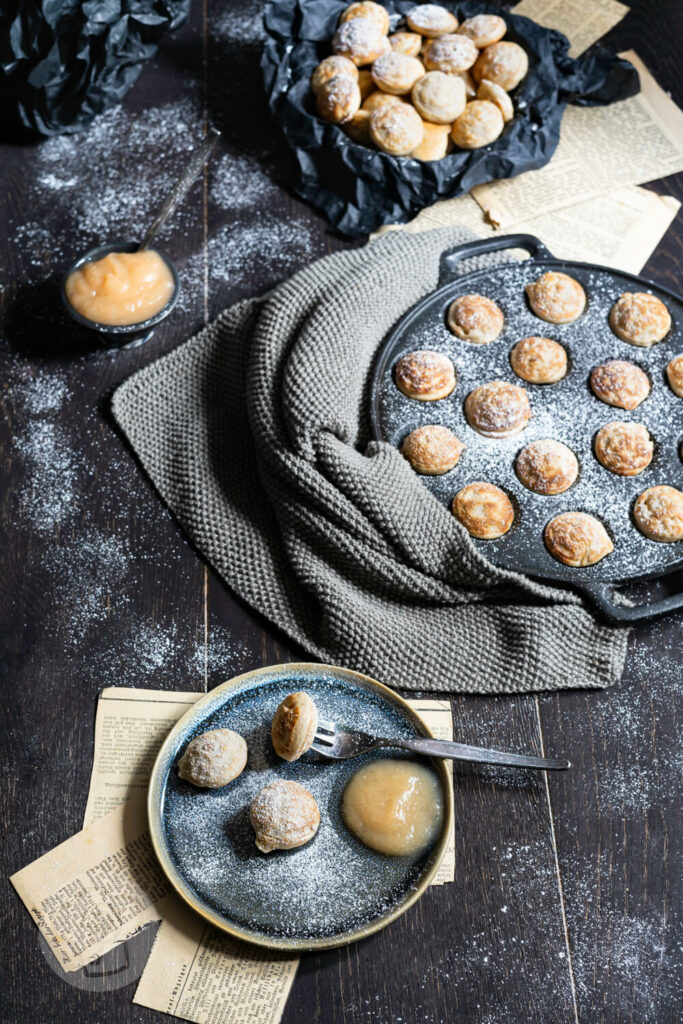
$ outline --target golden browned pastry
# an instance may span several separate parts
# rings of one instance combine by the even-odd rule
[[[317,110],[320,116],[331,122],[339,124],[350,121],[360,106],[360,93],[357,83],[350,77],[342,74],[334,77],[321,86],[317,94]]]
[[[510,362],[513,370],[517,376],[530,383],[539,384],[555,383],[564,377],[567,371],[567,357],[565,349],[558,342],[544,337],[530,336],[519,341],[510,352]]]
[[[351,60],[345,57],[337,55],[333,55],[324,59],[316,68],[311,77],[311,88],[316,95],[327,82],[338,75],[342,74],[355,80],[358,80],[359,74],[358,70]]]
[[[586,294],[579,282],[562,272],[550,271],[544,274],[536,281],[526,285],[525,289],[532,311],[540,318],[552,323],[561,324],[573,322],[583,313],[586,302]]]
[[[613,360],[592,369],[590,377],[590,386],[597,398],[606,404],[632,411],[648,397],[651,389],[650,381],[644,371],[634,364],[620,360]]]
[[[178,763],[178,773],[180,777],[198,787],[214,789],[223,787],[240,775],[246,765],[247,757],[247,745],[243,737],[229,729],[217,729],[203,733],[191,740]]]
[[[410,92],[416,81],[424,75],[425,71],[423,64],[416,57],[410,57],[395,51],[391,50],[375,61],[372,67],[373,80],[381,91],[395,95],[405,95]]]
[[[320,814],[315,799],[310,792],[296,782],[285,780],[274,780],[259,792],[250,805],[250,820],[255,832],[255,844],[262,852],[267,853],[279,849],[287,850],[302,846],[311,840],[316,833],[320,823]]]
[[[370,134],[369,130],[370,126],[370,113],[361,109],[356,112],[350,120],[343,125],[343,129],[345,133],[353,141],[365,146],[369,146],[371,142]]]
[[[452,509],[454,514],[472,536],[481,539],[495,539],[507,533],[514,520],[514,508],[508,496],[499,488],[491,483],[478,481],[467,485],[453,498]]]
[[[438,160],[446,156],[452,146],[450,134],[450,125],[441,125],[423,121],[423,138],[416,148],[409,153],[411,157],[425,162]]]
[[[480,14],[464,20],[457,31],[470,38],[478,49],[482,49],[499,41],[505,35],[507,26],[504,20],[499,15],[485,14]]]
[[[416,6],[407,14],[406,19],[409,28],[420,35],[432,38],[448,33],[455,32],[458,26],[457,18],[448,10],[439,5],[429,3]]]
[[[545,527],[544,536],[546,545],[552,556],[569,567],[583,567],[595,564],[613,551],[613,544],[603,525],[595,517],[582,512],[570,511],[561,514],[551,520]]]
[[[531,413],[526,391],[522,388],[504,381],[497,380],[479,386],[468,395],[465,404],[465,415],[470,426],[484,437],[499,438],[510,436],[521,431],[527,426]]]
[[[464,109],[466,104],[465,86],[460,78],[438,71],[432,71],[423,75],[414,83],[411,94],[413,105],[424,120],[449,127]]]
[[[380,91],[372,92],[363,102],[361,109],[371,114],[375,111],[384,107],[405,102],[401,97]]]
[[[461,78],[465,85],[466,95],[468,101],[476,98],[477,90],[477,85],[474,80],[470,71],[466,71],[459,74],[457,77]]]
[[[484,100],[473,100],[467,104],[464,111],[455,121],[452,128],[452,139],[456,146],[463,149],[473,149],[480,148],[489,144],[499,137],[504,127],[504,121],[499,109],[495,104]]]
[[[422,36],[413,32],[399,31],[389,36],[389,41],[393,50],[407,56],[418,57],[422,47]]]
[[[640,532],[652,540],[664,543],[671,543],[683,540],[683,492],[671,486],[665,485],[657,485],[647,489],[638,496],[633,509],[634,520]]]
[[[618,421],[614,421],[603,426],[598,432],[595,439],[595,454],[600,463],[611,472],[621,476],[635,476],[643,472],[651,462],[654,452],[654,445],[647,429],[643,424]]]
[[[340,18],[340,22],[349,21],[353,19],[362,17],[370,19],[384,36],[388,33],[390,25],[390,19],[388,11],[382,6],[372,0],[361,0],[361,2],[355,2],[345,9]]]
[[[465,36],[454,34],[447,34],[431,40],[425,46],[423,52],[423,58],[425,66],[428,70],[456,74],[469,70],[477,59],[477,51],[472,41]]]
[[[361,101],[363,101],[376,90],[376,86],[371,71],[368,69],[361,69],[358,73],[358,85],[361,97]]]
[[[683,352],[670,360],[666,369],[667,378],[672,391],[679,397],[683,398]]]
[[[396,156],[407,156],[422,142],[424,132],[422,119],[414,108],[406,103],[395,103],[383,107],[371,113],[370,128],[370,135],[373,142],[383,151]]]
[[[574,484],[578,475],[578,462],[574,453],[565,445],[553,439],[542,439],[530,443],[518,455],[515,468],[518,476],[524,486],[538,494],[553,495],[562,493]]]
[[[657,297],[648,293],[623,293],[610,310],[609,322],[614,333],[623,340],[639,347],[649,347],[663,339],[671,328],[671,317],[664,303]]]
[[[459,460],[465,446],[449,429],[441,425],[425,425],[414,430],[406,437],[401,448],[401,452],[411,465],[415,471],[423,475],[441,475],[453,469]]]
[[[287,696],[276,709],[271,726],[271,739],[276,753],[285,760],[291,762],[296,760],[309,750],[314,740],[318,723],[318,714],[316,704],[308,694],[302,691],[298,691]]]
[[[494,301],[477,294],[467,294],[458,298],[450,305],[447,315],[447,324],[452,333],[464,340],[477,344],[487,344],[495,340],[501,333],[504,323],[503,313]]]
[[[487,100],[494,103],[499,109],[506,124],[514,118],[514,107],[508,93],[500,86],[486,79],[482,79],[477,91],[477,98],[481,100]]]
[[[408,397],[422,401],[432,401],[444,398],[453,391],[456,381],[455,371],[452,361],[444,354],[430,350],[417,350],[401,358],[396,366],[395,377],[397,386],[402,393]]]
[[[356,17],[340,25],[332,40],[332,49],[335,54],[343,55],[352,61],[358,68],[372,63],[385,53],[391,49],[386,35],[381,32],[373,20],[367,17]]]
[[[514,89],[528,73],[528,57],[523,48],[514,42],[502,41],[488,46],[482,50],[473,68],[473,76],[478,83],[486,79],[500,86],[507,91]]]

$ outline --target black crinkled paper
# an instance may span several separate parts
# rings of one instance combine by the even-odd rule
[[[6,133],[34,133],[50,135],[81,130],[98,114],[120,101],[137,77],[144,61],[155,54],[160,36],[182,24],[188,16],[191,0],[21,0],[5,0],[0,5],[0,121]]]
[[[317,117],[308,80],[316,64],[331,52],[331,42],[340,14],[348,4],[343,0],[267,0],[264,16],[267,39],[261,65],[271,110],[294,151],[298,167],[294,188],[297,194],[324,213],[333,229],[349,237],[362,237],[385,223],[403,222],[440,198],[452,198],[468,192],[473,186],[496,179],[508,178],[547,164],[557,147],[565,104],[602,105],[634,95],[640,90],[637,73],[629,63],[599,48],[576,60],[569,57],[567,37],[523,17],[500,11],[509,27],[505,38],[520,43],[529,55],[530,72],[513,94],[515,116],[495,143],[476,151],[455,151],[439,161],[426,162],[396,157],[353,143],[340,128]],[[460,20],[490,9],[476,0],[445,4]],[[385,5],[392,15],[392,32],[414,4],[414,0],[396,0]]]

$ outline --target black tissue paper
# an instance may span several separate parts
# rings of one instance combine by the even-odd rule
[[[0,5],[0,124],[5,135],[50,135],[81,130],[98,114],[121,100],[140,72],[143,62],[154,54],[160,37],[181,25],[189,14],[190,0],[4,0]]]
[[[640,86],[636,70],[627,62],[599,48],[576,60],[569,57],[567,37],[520,16],[500,11],[508,26],[505,38],[523,46],[529,57],[529,73],[512,94],[516,115],[493,144],[475,151],[453,151],[440,161],[426,162],[393,156],[352,142],[339,127],[317,117],[309,80],[314,67],[331,52],[331,42],[340,14],[348,4],[343,0],[267,0],[264,17],[267,38],[261,65],[270,107],[296,157],[297,169],[294,187],[296,193],[323,213],[335,231],[350,237],[362,237],[383,224],[408,221],[416,212],[440,199],[456,197],[485,182],[510,177],[543,166],[551,159],[559,140],[562,114],[566,104],[602,105],[637,94]],[[457,3],[444,3],[460,20],[491,10],[477,0]],[[391,32],[396,31],[415,0],[396,0],[385,4],[392,17]]]

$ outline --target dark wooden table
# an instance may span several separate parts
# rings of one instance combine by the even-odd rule
[[[106,412],[110,393],[131,372],[172,348],[229,303],[270,286],[300,266],[344,244],[326,234],[324,222],[286,192],[290,161],[266,112],[259,83],[259,6],[196,0],[189,25],[165,42],[119,109],[104,116],[85,135],[1,149],[3,382],[0,460],[3,539],[0,605],[4,727],[1,819],[4,826],[2,908],[4,951],[1,1021],[7,1024],[151,1022],[162,1016],[131,1005],[135,982],[154,934],[153,926],[91,970],[65,980],[41,949],[37,931],[5,878],[80,829],[89,779],[97,692],[109,684],[203,690],[242,670],[306,656],[236,599],[197,556],[142,475]],[[598,1024],[666,1024],[680,1019],[679,925],[680,823],[676,694],[681,682],[681,619],[670,618],[632,631],[625,678],[610,692],[491,698],[452,698],[456,736],[469,742],[570,755],[574,770],[558,776],[456,770],[456,881],[424,899],[394,925],[362,944],[303,959],[283,1020],[354,1024]],[[56,283],[69,258],[101,240],[136,237],[208,119],[224,131],[223,149],[162,238],[184,274],[182,308],[145,348],[113,356],[85,348],[57,312]],[[681,105],[679,0],[642,1],[607,39],[613,49],[635,48],[663,86]],[[681,217],[643,271],[666,286],[681,290]],[[657,192],[683,197],[681,178],[652,183]]]

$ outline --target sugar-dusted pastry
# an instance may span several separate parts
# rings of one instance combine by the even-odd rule
[[[448,34],[428,41],[423,50],[423,59],[426,69],[434,71],[441,71],[447,73],[458,74],[468,70],[472,67],[477,58],[477,51],[472,41],[465,36],[460,36],[456,34]]]
[[[370,130],[370,113],[361,109],[356,112],[349,121],[343,124],[343,129],[346,135],[356,143],[367,146],[371,145]]]
[[[418,57],[422,47],[423,39],[421,35],[415,32],[399,31],[389,36],[389,42],[393,50],[407,56]]]
[[[405,102],[401,97],[386,93],[379,90],[370,94],[362,103],[361,109],[371,114],[377,110],[392,105],[403,103]]]
[[[317,94],[316,108],[320,116],[331,122],[339,124],[350,121],[360,106],[360,93],[357,82],[347,75],[341,74],[334,77],[321,86]]]
[[[654,452],[654,444],[647,429],[643,424],[619,421],[615,421],[606,424],[599,430],[595,438],[595,454],[600,463],[612,473],[622,476],[635,476],[643,472],[651,462]]]
[[[246,765],[247,757],[247,744],[241,735],[229,729],[217,729],[203,733],[191,740],[178,763],[178,773],[180,777],[198,787],[214,789],[223,787],[240,775]]]
[[[573,451],[561,442],[551,439],[542,439],[530,443],[518,454],[515,466],[517,474],[524,486],[536,493],[546,495],[554,495],[562,493],[574,484],[578,475],[578,461]]]
[[[452,361],[444,354],[430,350],[417,350],[402,357],[396,365],[395,378],[398,389],[407,397],[422,401],[434,401],[444,398],[453,391],[456,381],[455,371]]]
[[[495,539],[506,534],[514,522],[514,508],[508,496],[498,487],[490,483],[478,481],[467,485],[455,495],[452,504],[452,510],[454,514],[472,536],[481,539]]]
[[[289,780],[279,779],[271,782],[257,794],[250,806],[250,820],[255,833],[255,844],[262,852],[267,853],[280,849],[286,850],[299,847],[310,841],[316,833],[320,823],[320,815],[316,801],[312,794],[299,784]]]
[[[548,271],[534,282],[526,285],[525,289],[532,311],[543,320],[557,324],[571,323],[584,312],[586,301],[586,294],[580,283],[570,276],[558,271]]]
[[[463,21],[457,31],[471,39],[478,49],[482,49],[499,41],[505,35],[507,26],[502,17],[490,14],[479,14]]]
[[[465,86],[460,78],[438,71],[430,71],[419,78],[413,86],[411,93],[413,105],[424,120],[449,127],[464,109],[466,104]]]
[[[463,149],[474,149],[484,147],[497,139],[503,131],[504,121],[499,109],[495,104],[484,100],[473,100],[467,104],[464,111],[456,120],[453,125],[451,135],[456,146]]]
[[[519,341],[510,352],[510,362],[513,370],[517,376],[529,383],[538,384],[545,384],[554,383],[565,377],[567,370],[567,354],[562,345],[552,339],[536,336],[530,336]]]
[[[309,750],[314,740],[318,723],[318,713],[316,705],[312,698],[303,690],[288,695],[279,705],[273,717],[271,727],[271,739],[276,753],[285,760],[291,762],[296,760]]]
[[[613,306],[609,315],[609,323],[616,336],[629,343],[641,347],[649,347],[663,339],[671,328],[671,318],[666,306],[660,299],[649,293],[638,292],[622,294]]]
[[[683,540],[683,492],[671,486],[665,485],[657,485],[647,489],[637,497],[633,510],[634,519],[639,531],[652,540],[664,543],[671,543]]]
[[[464,81],[466,92],[466,96],[468,101],[476,98],[477,90],[477,85],[474,80],[470,71],[465,71],[456,76]]]
[[[476,294],[468,294],[459,297],[450,305],[447,314],[447,324],[452,333],[464,340],[477,344],[487,344],[495,340],[501,333],[504,323],[503,313],[494,301],[484,296]]]
[[[528,73],[528,58],[524,49],[514,42],[502,41],[488,46],[481,51],[472,71],[475,80],[479,82],[486,79],[500,86],[507,91],[514,89]]]
[[[379,29],[371,18],[363,17],[356,17],[340,25],[332,40],[332,49],[335,54],[343,55],[349,59],[358,67],[371,64],[390,49],[390,45],[386,36]]]
[[[415,159],[425,162],[439,160],[446,156],[452,146],[452,141],[450,135],[450,125],[435,124],[427,121],[423,121],[423,136],[422,140],[415,149],[411,151],[410,156]]]
[[[375,61],[372,67],[372,75],[376,85],[382,91],[395,95],[405,95],[410,92],[416,81],[425,74],[424,65],[416,57],[410,57],[395,51],[391,50]]]
[[[499,109],[506,124],[514,118],[514,107],[508,93],[500,86],[486,79],[482,79],[477,91],[477,99],[493,102]]]
[[[465,415],[470,426],[484,437],[499,438],[510,436],[521,431],[527,426],[531,413],[526,391],[518,386],[504,381],[496,380],[476,387],[467,397],[465,404]]]
[[[456,466],[465,447],[463,443],[445,426],[435,424],[418,427],[407,436],[401,448],[401,452],[415,471],[423,475],[441,475],[451,470]]]
[[[590,375],[590,386],[596,397],[606,404],[631,411],[638,407],[650,394],[651,384],[645,372],[633,363],[620,360],[611,360],[594,368]]]
[[[383,151],[396,156],[407,156],[422,142],[424,132],[422,120],[416,110],[408,104],[402,102],[385,106],[372,113],[370,123],[370,135],[373,142]]]
[[[358,73],[358,85],[362,102],[374,92],[376,88],[370,69],[361,69]]]
[[[315,69],[311,77],[311,87],[316,96],[323,86],[333,78],[339,75],[345,75],[357,81],[360,75],[354,63],[347,58],[339,55],[333,55],[324,59]]]
[[[426,37],[433,38],[448,33],[454,33],[458,26],[458,22],[455,16],[447,9],[439,5],[429,3],[419,5],[411,9],[406,18],[407,23],[410,30]]]
[[[591,515],[578,511],[569,511],[555,517],[545,526],[544,537],[547,548],[553,557],[569,567],[583,567],[595,564],[613,551],[613,544],[602,523]]]
[[[666,368],[666,372],[669,385],[674,393],[679,397],[683,398],[683,352],[670,360]]]
[[[345,9],[340,18],[340,23],[363,17],[371,20],[384,35],[388,33],[390,25],[390,19],[388,11],[382,6],[372,0],[361,0],[361,2],[355,2]]]

